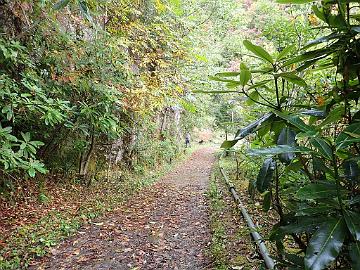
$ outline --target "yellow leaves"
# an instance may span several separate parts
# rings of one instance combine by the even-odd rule
[[[194,54],[194,56],[198,61],[208,63],[206,62],[210,62],[209,61],[205,55],[198,54]]]
[[[184,90],[179,86],[173,86],[168,85],[166,81],[156,76],[147,75],[143,75],[138,78],[143,84],[142,85],[138,85],[130,89],[126,88],[122,88],[121,91],[123,94],[123,105],[125,110],[135,112],[141,115],[144,115],[158,110],[162,108],[167,101],[172,98],[176,98],[183,94]]]
[[[317,104],[320,106],[321,106],[325,105],[325,99],[321,96],[319,96],[315,99],[317,100]]]
[[[166,6],[160,1],[162,0],[156,0],[154,1],[155,5],[155,6],[158,12],[162,13],[162,12],[166,11]]]
[[[313,14],[309,14],[311,15],[308,15],[308,19],[311,25],[313,26],[317,26],[319,25],[319,21],[317,17]]]
[[[185,92],[183,88],[178,85],[175,87],[175,92],[179,94],[184,94],[184,92]]]
[[[161,68],[166,68],[170,66],[170,63],[166,62],[161,59],[157,59],[159,60],[156,60],[157,65]]]
[[[145,87],[134,88],[132,89],[126,89],[124,93],[123,103],[126,110],[139,113],[139,114],[143,114],[148,113],[154,110],[163,102],[163,98],[156,96],[156,88],[152,88],[143,86]]]

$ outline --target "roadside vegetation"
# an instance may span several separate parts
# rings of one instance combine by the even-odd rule
[[[226,229],[224,225],[224,220],[220,217],[225,209],[225,204],[222,197],[216,179],[216,177],[213,173],[211,180],[209,190],[207,194],[210,202],[210,216],[211,232],[212,236],[211,243],[209,249],[210,256],[212,257],[215,269],[228,269],[228,263],[226,253]]]
[[[221,92],[233,93],[234,99],[244,98],[249,102],[241,103],[254,117],[256,121],[250,121],[236,132],[234,138],[226,140],[221,146],[226,149],[234,147],[240,140],[244,143],[236,148],[237,162],[243,162],[241,168],[250,180],[249,192],[253,198],[261,193],[264,211],[276,210],[278,217],[271,232],[266,235],[276,246],[277,267],[297,269],[356,269],[360,268],[359,237],[360,228],[359,201],[359,135],[360,129],[359,106],[360,89],[359,78],[359,7],[357,1],[321,1],[306,6],[307,1],[279,0],[283,4],[305,4],[275,6],[276,13],[286,11],[290,16],[274,27],[278,30],[272,33],[266,32],[266,26],[261,31],[263,40],[244,39],[242,45],[247,55],[241,59],[240,68],[215,74],[212,79],[226,84],[229,89]],[[289,35],[292,30],[296,32],[295,36]]]
[[[13,269],[26,266],[33,257],[45,255],[60,240],[74,233],[81,225],[108,211],[159,176],[159,168],[165,168],[181,157],[184,150],[184,135],[191,132],[192,143],[210,141],[198,135],[203,131],[220,135],[223,149],[230,153],[224,162],[250,209],[254,204],[254,214],[266,218],[258,221],[259,229],[271,224],[272,229],[262,231],[279,269],[360,269],[360,170],[359,165],[360,143],[360,7],[357,0],[256,0],[133,0],[40,0],[1,0],[0,5],[0,222],[0,268]],[[229,248],[226,232],[231,223],[221,223],[223,211],[228,212],[230,202],[225,196],[215,171],[209,194],[212,211],[211,223],[214,234],[210,252],[219,268],[244,267],[249,263],[234,259],[234,247]]]
[[[212,238],[208,250],[209,255],[212,259],[212,269],[264,269],[263,261],[257,252],[256,246],[251,238],[249,229],[230,193],[226,184],[219,170],[219,163],[215,163],[209,189],[207,196],[208,196],[210,205],[210,225],[212,233]],[[244,178],[237,178],[233,157],[227,157],[220,160],[222,168],[226,169],[231,181],[235,184],[237,190],[241,196],[247,209],[254,219],[254,221],[257,225],[261,234],[266,234],[273,223],[275,219],[263,214],[262,208],[260,204],[255,205],[254,201],[249,198],[247,193],[248,181]]]

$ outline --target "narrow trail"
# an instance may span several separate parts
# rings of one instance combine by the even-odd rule
[[[81,228],[78,234],[64,242],[58,247],[52,250],[52,255],[46,258],[38,265],[30,269],[167,269],[211,269],[211,260],[206,256],[205,251],[210,241],[209,216],[206,198],[204,194],[207,190],[212,165],[214,161],[213,148],[203,148],[196,151],[185,161],[179,165],[158,182],[144,190],[111,214]]]

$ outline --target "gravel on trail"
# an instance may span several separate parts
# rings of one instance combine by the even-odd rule
[[[209,210],[205,193],[207,191],[212,167],[215,160],[214,155],[214,148],[206,147],[195,151],[190,157],[175,168],[155,184],[146,188],[133,197],[126,203],[110,214],[82,227],[76,235],[68,239],[52,250],[49,256],[41,260],[37,265],[33,265],[30,269],[138,269],[192,269],[211,269],[211,261],[205,252],[211,240],[211,234],[209,226]]]

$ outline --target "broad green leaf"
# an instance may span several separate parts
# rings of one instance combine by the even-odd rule
[[[243,63],[240,63],[240,70],[249,70],[247,66]]]
[[[257,56],[266,61],[272,64],[274,63],[273,59],[269,53],[265,51],[262,47],[255,45],[249,41],[248,40],[244,40],[243,43],[246,48]]]
[[[28,173],[30,177],[35,177],[36,171],[35,173],[35,169],[31,167],[31,168],[28,169]]]
[[[337,147],[337,149],[341,149],[345,148],[355,142],[356,142],[360,141],[359,139],[355,139],[351,136],[347,134],[348,132],[360,135],[360,122],[356,122],[348,126],[344,131],[340,133],[338,137],[336,138],[335,143]]]
[[[38,162],[38,163],[33,164],[34,168],[39,172],[43,174],[48,173],[48,170],[45,168],[43,163]]]
[[[332,14],[328,15],[327,20],[327,22],[330,26],[338,28],[341,27],[346,27],[347,24],[345,19],[343,15],[339,13],[337,14]],[[339,41],[342,42],[344,41],[340,39]],[[341,5],[340,6],[341,8]]]
[[[360,241],[360,214],[350,211],[346,211],[344,212],[344,216],[346,223],[346,224],[351,234],[356,241]]]
[[[259,100],[259,95],[258,91],[255,90],[249,94],[249,98],[246,100],[246,104],[249,106],[253,104],[257,101]]]
[[[310,142],[319,152],[322,156],[329,160],[332,160],[333,158],[333,152],[330,145],[329,144],[326,140],[319,138],[312,138],[311,137]]]
[[[284,65],[285,67],[296,63],[308,61],[313,61],[313,63],[314,63],[319,60],[324,58],[333,52],[330,49],[326,48],[323,49],[320,49],[308,52],[306,52],[302,54],[288,60],[284,63]]]
[[[271,124],[271,131],[275,132],[274,133],[274,138],[278,137],[283,129],[288,126],[286,122],[282,121],[282,119],[277,118],[275,122],[274,120]]]
[[[341,218],[337,219],[333,218],[329,218],[329,220],[321,226],[314,234],[311,238],[308,246],[306,250],[305,263],[305,269],[310,270],[319,270],[323,269],[329,265],[336,258],[340,251],[344,241],[346,234],[346,229],[344,220]]]
[[[239,130],[238,131],[236,135],[234,140],[238,140],[242,139],[256,131],[263,123],[271,119],[274,115],[273,113],[268,113],[266,114],[255,121],[251,123],[247,126]]]
[[[334,172],[325,164],[324,160],[314,155],[313,158],[313,168],[314,172],[323,172],[324,174],[328,174],[332,176],[330,177],[334,177]]]
[[[278,145],[284,145],[295,146],[295,142],[296,132],[291,129],[292,128],[286,127],[284,128],[283,128],[278,137],[277,142]]]
[[[277,141],[278,146],[282,145],[295,146],[296,144],[295,142],[296,132],[289,128],[290,127],[286,127],[284,128],[283,128],[279,135]],[[290,152],[286,152],[288,153],[283,153],[279,155],[279,160],[286,164],[290,164],[293,159],[295,158],[295,154]]]
[[[360,134],[353,133],[351,132],[345,131],[345,133],[356,139],[359,139],[360,138]]]
[[[341,35],[337,33],[332,33],[332,34],[318,38],[307,43],[302,49],[303,50],[307,49],[318,44],[330,41],[331,40],[341,37],[343,35]]]
[[[306,124],[296,115],[290,115],[286,113],[282,112],[275,111],[274,113],[294,126],[305,132],[315,135],[318,133],[316,129]]]
[[[192,102],[188,102],[188,101],[181,99],[183,100],[179,100],[181,101],[179,102],[182,107],[187,111],[191,113],[195,113],[197,112],[197,108]]]
[[[331,110],[328,115],[324,120],[325,121],[321,122],[319,126],[322,127],[326,126],[327,125],[331,124],[338,121],[340,119],[341,119],[344,113],[344,107],[342,106]]]
[[[358,164],[355,160],[346,160],[345,162],[344,160],[343,167],[346,180],[347,179],[352,182],[359,182],[360,180],[360,170]]]
[[[232,88],[236,88],[241,85],[241,83],[236,81],[237,82],[228,82],[226,85],[227,88],[231,89]]]
[[[233,140],[229,141],[224,141],[221,146],[221,148],[228,149],[234,146],[238,141],[239,140]]]
[[[333,206],[325,205],[317,205],[313,207],[302,208],[298,210],[297,209],[296,216],[308,216],[323,215],[324,213],[328,213],[334,211],[334,207]]]
[[[267,124],[265,124],[261,126],[262,127],[258,129],[257,132],[258,136],[262,137],[269,133],[271,129],[271,123]]]
[[[267,67],[260,69],[255,69],[257,70],[253,69],[250,71],[253,73],[268,74],[272,72],[273,70],[273,68],[271,67]]]
[[[305,217],[297,217],[296,219],[292,220],[291,220],[289,225],[281,226],[277,228],[273,229],[270,235],[270,240],[278,240],[283,239],[285,235],[295,233],[295,234],[299,234],[305,232],[311,232],[324,223],[327,222],[328,218],[326,217],[318,216],[320,217],[309,217],[303,216]]]
[[[220,77],[235,77],[240,75],[240,72],[223,72],[221,73],[216,73],[215,76]]]
[[[297,46],[294,45],[290,45],[288,46],[281,51],[278,55],[276,59],[276,61],[282,60],[284,58]]]
[[[312,183],[300,188],[296,194],[296,197],[300,199],[310,199],[329,198],[336,197],[337,195],[337,186],[334,184],[316,183]]]
[[[321,7],[321,11],[317,5],[313,5],[312,8],[313,11],[316,16],[323,21],[326,22],[326,17],[323,12]]]
[[[21,134],[25,142],[29,142],[31,138],[30,133],[28,132],[26,133],[22,133],[21,131]]]
[[[305,110],[300,112],[301,114],[306,115],[313,116],[319,118],[324,118],[326,116],[326,112],[322,111],[324,110],[314,109],[308,109],[310,110]]]
[[[355,26],[351,28],[351,30],[356,32],[360,33],[360,26]]]
[[[230,148],[235,145],[238,141],[253,133],[259,129],[262,125],[263,124],[271,120],[274,115],[273,113],[268,113],[266,114],[242,129],[238,130],[235,136],[234,140],[224,141],[221,147],[226,149]]]
[[[355,270],[360,269],[360,242],[358,241],[354,243],[351,243],[349,246],[349,253],[351,260],[352,269]]]
[[[251,72],[249,70],[243,69],[242,71],[241,69],[240,76],[240,84],[241,86],[245,86],[249,81],[251,78]]]
[[[272,81],[274,80],[272,80],[268,79],[270,80],[265,80],[252,85],[247,89],[250,90],[256,88],[260,88],[264,86],[268,83]]]
[[[291,72],[287,72],[283,73],[276,74],[274,75],[279,76],[292,83],[296,84],[300,86],[305,87],[307,86],[306,82],[301,78],[295,74]]]
[[[277,145],[279,146],[272,147],[255,149],[251,149],[248,151],[250,155],[255,156],[270,156],[282,154],[287,153],[306,152],[311,152],[311,150],[304,147],[298,147],[286,145]]]
[[[22,150],[26,148],[27,144],[24,142],[20,144],[20,149]]]
[[[265,160],[261,168],[257,177],[256,186],[258,191],[262,193],[268,189],[272,180],[273,173],[275,169],[275,161],[271,158],[269,158]]]
[[[270,208],[271,204],[271,192],[267,191],[266,191],[264,195],[263,202],[263,210],[267,212]]]
[[[286,173],[290,173],[292,171],[297,172],[297,173],[302,170],[303,167],[302,166],[301,162],[297,160],[297,161],[291,163],[286,166],[285,171]]]
[[[238,82],[238,81],[227,79],[222,78],[219,76],[209,76],[209,79],[214,81],[223,82]]]

